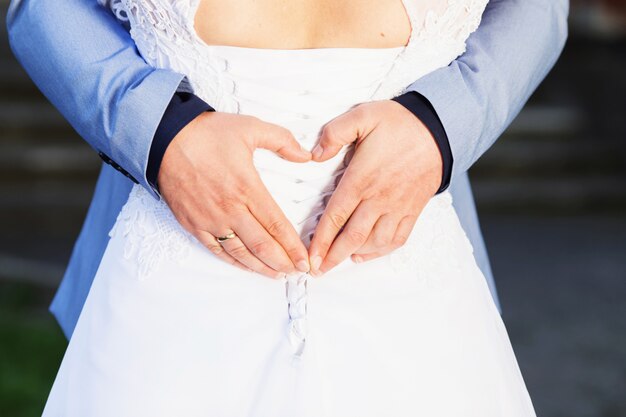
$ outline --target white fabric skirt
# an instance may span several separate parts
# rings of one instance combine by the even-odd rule
[[[45,408],[44,417],[164,417],[178,416],[265,417],[332,416],[527,417],[535,415],[504,327],[484,279],[472,256],[472,249],[460,225],[447,192],[431,199],[406,245],[389,256],[356,265],[348,259],[326,275],[306,280],[306,337],[303,348],[296,347],[290,337],[290,319],[285,280],[272,280],[211,260],[208,251],[196,242],[189,247],[183,265],[168,261],[146,279],[139,278],[138,262],[122,262],[127,256],[127,235],[116,233],[110,240]]]

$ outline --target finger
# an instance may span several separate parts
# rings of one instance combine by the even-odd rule
[[[332,244],[319,269],[321,273],[326,273],[346,259],[361,247],[367,240],[380,215],[380,211],[372,202],[361,202],[352,215],[343,229]]]
[[[326,208],[319,221],[309,248],[309,254],[310,258],[312,275],[320,275],[319,269],[330,248],[331,245],[340,231],[344,226],[360,202],[360,197],[356,192],[354,187],[346,186],[342,186],[345,182],[342,182],[331,197]]]
[[[195,234],[195,236],[201,244],[203,244],[210,251],[219,258],[224,261],[232,265],[244,270],[253,272],[253,270],[240,262],[227,253],[220,243],[218,243],[214,236],[208,232],[200,231]]]
[[[361,246],[358,250],[353,253],[358,254],[364,254],[372,252],[376,252],[390,245],[392,240],[394,237],[396,230],[401,219],[401,216],[397,216],[389,213],[383,215],[379,218],[374,226],[372,231],[364,245]]]
[[[308,252],[292,224],[286,217],[281,209],[266,189],[259,179],[259,186],[253,188],[251,198],[248,207],[251,213],[270,235],[282,248],[289,258],[291,262],[300,272],[308,272],[310,269]]]
[[[394,236],[390,244],[383,248],[373,252],[353,255],[352,258],[355,262],[363,262],[387,255],[405,244],[409,237],[413,229],[417,219],[415,216],[405,216],[399,223]]]
[[[257,220],[249,211],[231,219],[235,232],[243,243],[253,255],[269,267],[276,271],[288,274],[296,272],[294,265],[285,251],[282,247]]]
[[[402,246],[406,243],[410,236],[417,220],[417,216],[410,215],[412,216],[405,216],[399,223],[397,228],[393,240],[392,238],[391,246],[394,250]]]
[[[220,243],[228,254],[249,268],[256,272],[271,278],[279,279],[285,277],[284,272],[280,272],[272,269],[255,256],[251,252],[238,236]]]
[[[325,161],[333,157],[340,151],[342,147],[355,141],[359,138],[364,137],[370,129],[365,123],[364,111],[361,106],[358,106],[342,114],[329,122],[323,128],[318,143],[312,151],[312,157],[314,161],[319,162]]]
[[[312,159],[311,152],[303,148],[290,131],[284,127],[265,122],[261,122],[259,128],[255,130],[256,147],[267,149],[276,153],[285,159],[294,162],[306,162]]]

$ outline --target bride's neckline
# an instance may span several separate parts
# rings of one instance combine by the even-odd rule
[[[299,54],[330,53],[337,53],[341,52],[350,53],[369,53],[384,52],[388,53],[395,52],[399,53],[412,45],[416,29],[415,26],[413,11],[408,4],[408,0],[401,0],[401,3],[408,18],[410,26],[410,34],[407,44],[394,47],[327,47],[299,48],[278,48],[252,47],[231,45],[211,44],[207,43],[198,33],[195,26],[195,19],[201,0],[193,0],[190,10],[188,26],[192,36],[200,47],[208,50],[239,51],[243,52],[276,54],[280,53]]]

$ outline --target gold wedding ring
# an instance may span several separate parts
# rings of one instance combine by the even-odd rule
[[[218,237],[216,237],[217,242],[221,243],[227,240],[237,237],[237,235],[233,232],[224,236]]]

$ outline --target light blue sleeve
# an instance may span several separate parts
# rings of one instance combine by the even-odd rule
[[[37,86],[83,138],[95,149],[102,152],[127,171],[158,199],[158,196],[146,181],[145,174],[152,139],[165,110],[184,75],[150,67],[138,53],[128,32],[109,11],[98,5],[96,0],[54,0],[50,1],[12,0],[9,7],[7,22],[10,45],[16,57]]]
[[[488,4],[479,27],[468,39],[466,52],[447,67],[432,72],[409,86],[405,91],[417,91],[430,101],[437,113],[446,131],[454,159],[452,179],[468,170],[477,159],[488,149],[508,126],[555,63],[563,48],[567,37],[567,18],[570,4],[567,0],[491,0]]]

